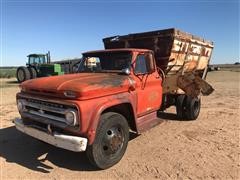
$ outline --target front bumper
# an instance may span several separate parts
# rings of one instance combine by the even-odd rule
[[[54,132],[51,134],[26,125],[23,123],[22,119],[15,119],[14,122],[16,126],[17,129],[22,132],[35,138],[45,142],[54,146],[72,151],[77,152],[85,151],[87,147],[87,138],[86,138],[75,136],[60,134],[56,132]]]

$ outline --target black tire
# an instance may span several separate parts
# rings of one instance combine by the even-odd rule
[[[28,69],[30,73],[30,79],[35,79],[37,76],[37,72],[35,68],[33,67],[28,67]]]
[[[126,150],[128,144],[129,136],[129,128],[127,120],[120,114],[113,112],[109,112],[102,115],[101,116],[99,124],[96,132],[96,136],[94,141],[92,145],[88,146],[87,150],[87,154],[88,158],[93,165],[100,169],[106,169],[114,165],[120,161],[124,154]]]
[[[186,95],[182,94],[180,95],[178,95],[176,99],[176,110],[177,116],[179,120],[182,120],[186,118],[186,102],[187,98]]]
[[[189,96],[187,96],[186,101],[186,116],[188,120],[196,120],[200,112],[201,104],[201,99],[199,98],[193,98]]]
[[[17,79],[19,83],[21,83],[25,81],[30,79],[30,73],[27,67],[21,66],[22,67],[18,67],[16,74]]]

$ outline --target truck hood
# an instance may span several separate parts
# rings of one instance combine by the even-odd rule
[[[129,77],[126,75],[119,75],[115,73],[80,73],[76,74],[73,74],[57,76],[45,77],[26,81],[21,84],[22,90],[30,93],[47,94],[55,96],[64,96],[63,93],[67,91],[74,91],[77,95],[78,99],[87,99],[99,97],[128,91],[129,89]]]

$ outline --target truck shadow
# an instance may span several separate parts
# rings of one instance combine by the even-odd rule
[[[44,173],[49,173],[53,168],[45,161],[48,161],[57,166],[60,167],[76,171],[94,171],[98,170],[91,165],[87,158],[85,153],[78,153],[69,151],[54,147],[50,145],[46,144],[17,131],[14,126],[6,128],[0,129],[0,156],[10,163],[16,163],[27,168],[32,170],[37,171]]]
[[[190,121],[192,120],[184,119],[179,119],[175,113],[171,113],[163,112],[159,111],[157,114],[157,117],[162,120],[167,121]]]
[[[6,128],[0,129],[0,156],[5,159],[9,163],[16,163],[22,166],[32,170],[44,173],[49,173],[54,167],[50,166],[48,162],[50,162],[55,165],[59,167],[69,169],[75,171],[95,171],[100,170],[91,165],[86,156],[85,152],[80,153],[68,151],[63,149],[57,148],[51,145],[44,143],[24,134],[19,132],[14,126]],[[134,139],[139,136],[134,133],[130,132],[130,140]]]
[[[176,114],[172,113],[168,113],[159,111],[158,110],[157,117],[164,120],[170,120],[179,121],[179,120]]]
[[[7,84],[21,84],[16,80],[10,80],[12,81],[7,81]]]
[[[37,171],[44,173],[49,173],[54,168],[50,166],[48,162],[50,162],[56,166],[68,169],[75,171],[97,171],[98,169],[91,165],[86,156],[85,152],[80,153],[76,152],[73,152],[58,148],[39,141],[16,130],[15,126],[0,129],[0,156],[10,163],[16,163],[22,166],[32,170]],[[170,120],[174,120],[178,121],[176,115],[171,113],[165,113],[159,112],[157,117],[164,121]],[[133,132],[130,132],[129,141],[133,140],[139,137],[139,135]]]

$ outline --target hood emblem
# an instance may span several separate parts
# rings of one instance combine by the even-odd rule
[[[37,111],[41,114],[44,114],[44,111],[41,109]]]

